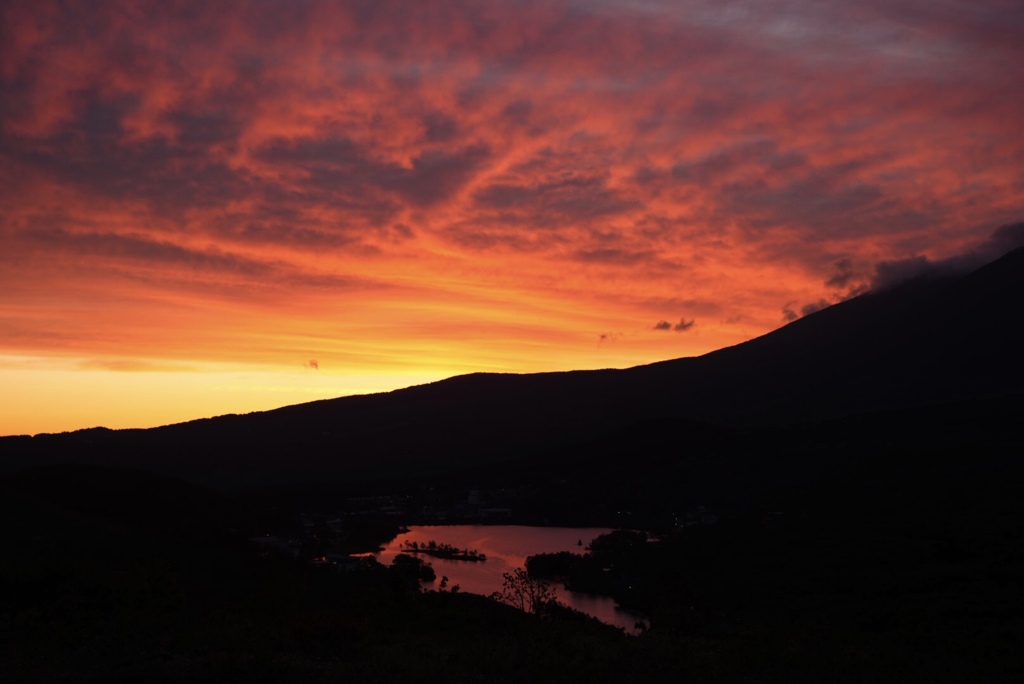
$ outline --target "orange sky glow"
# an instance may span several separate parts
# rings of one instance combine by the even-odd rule
[[[623,367],[707,352],[761,335],[795,318],[867,290],[891,266],[992,251],[1013,237],[996,229],[1024,219],[1024,5],[1011,0],[733,0],[509,0],[326,2],[271,0],[257,3],[160,2],[4,3],[0,22],[0,436],[95,427],[141,427],[406,386],[473,371],[524,372]]]

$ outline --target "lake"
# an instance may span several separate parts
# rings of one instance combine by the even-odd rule
[[[450,560],[419,554],[421,558],[432,565],[437,575],[437,580],[423,585],[428,588],[437,588],[443,575],[448,577],[450,586],[459,585],[461,591],[487,596],[502,589],[503,574],[525,566],[526,556],[563,551],[582,553],[595,537],[613,531],[607,528],[570,528],[505,525],[497,526],[467,525],[448,526],[414,526],[390,542],[383,550],[375,555],[381,563],[389,564],[398,553],[405,552],[405,542],[418,542],[421,546],[432,540],[462,549],[470,549],[486,555],[487,560],[483,562]],[[623,628],[630,634],[636,633],[635,624],[642,617],[619,608],[612,598],[568,591],[564,587],[556,586],[557,597],[560,602],[609,624]]]

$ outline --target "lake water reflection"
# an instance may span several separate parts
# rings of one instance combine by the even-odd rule
[[[437,576],[437,581],[424,585],[430,588],[436,587],[443,575],[448,577],[450,586],[459,584],[460,590],[485,596],[502,589],[503,574],[524,566],[528,555],[566,551],[581,553],[593,538],[611,531],[607,528],[562,528],[554,527],[455,525],[451,526],[414,526],[394,539],[382,552],[375,554],[380,562],[390,564],[395,555],[404,551],[406,542],[418,542],[421,546],[432,540],[462,549],[470,549],[485,554],[488,559],[484,562],[447,560],[421,554],[422,558],[433,566]],[[629,633],[635,633],[635,623],[642,618],[619,608],[611,598],[568,591],[560,586],[556,588],[558,600],[575,609],[597,618],[605,623],[622,627]]]

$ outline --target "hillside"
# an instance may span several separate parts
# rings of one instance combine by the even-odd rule
[[[1014,395],[1024,392],[1024,367],[1019,350],[1024,346],[1024,249],[1018,249],[968,275],[907,282],[884,292],[866,294],[828,308],[751,341],[694,358],[677,359],[628,369],[534,374],[473,374],[387,393],[326,400],[259,413],[224,416],[146,430],[86,430],[68,434],[0,438],[0,468],[4,471],[55,461],[139,467],[227,488],[318,479],[357,479],[436,474],[566,452],[646,422],[693,422],[737,430],[810,423],[874,412]]]

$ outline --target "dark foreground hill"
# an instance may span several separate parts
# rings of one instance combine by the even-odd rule
[[[0,522],[9,533],[0,564],[0,672],[13,682],[429,681],[744,682],[1013,682],[1024,667],[1024,533],[1021,341],[1022,251],[966,276],[916,282],[837,305],[754,341],[707,355],[625,370],[517,376],[473,375],[381,395],[348,398],[148,430],[102,430],[1,440]],[[434,498],[471,489],[515,492],[519,514],[563,524],[605,524],[657,531],[656,542],[635,531],[613,534],[600,563],[579,561],[569,580],[588,591],[605,593],[649,618],[650,629],[637,638],[558,610],[544,620],[474,595],[422,591],[398,571],[369,563],[342,573],[309,561],[331,547],[314,524],[297,559],[265,553],[246,538],[275,529],[305,530],[305,512],[338,512],[357,487]],[[416,515],[409,505],[403,517],[345,515],[341,536],[370,548]],[[318,485],[250,492],[215,492],[194,482],[233,487],[309,479]],[[133,465],[151,472],[86,464]],[[190,483],[153,472],[185,474]]]
[[[231,415],[146,430],[85,430],[69,434],[0,438],[0,470],[9,471],[50,461],[138,467],[224,487],[325,479],[356,479],[443,474],[494,463],[508,464],[571,453],[643,425],[658,425],[665,443],[676,433],[675,452],[686,452],[689,434],[722,428],[730,435],[754,428],[817,423],[852,416],[959,402],[966,407],[977,401],[1011,401],[1024,390],[1024,306],[1024,248],[966,275],[921,279],[837,304],[754,340],[699,357],[674,360],[629,369],[520,375],[473,374],[388,393],[327,400],[245,415]]]

